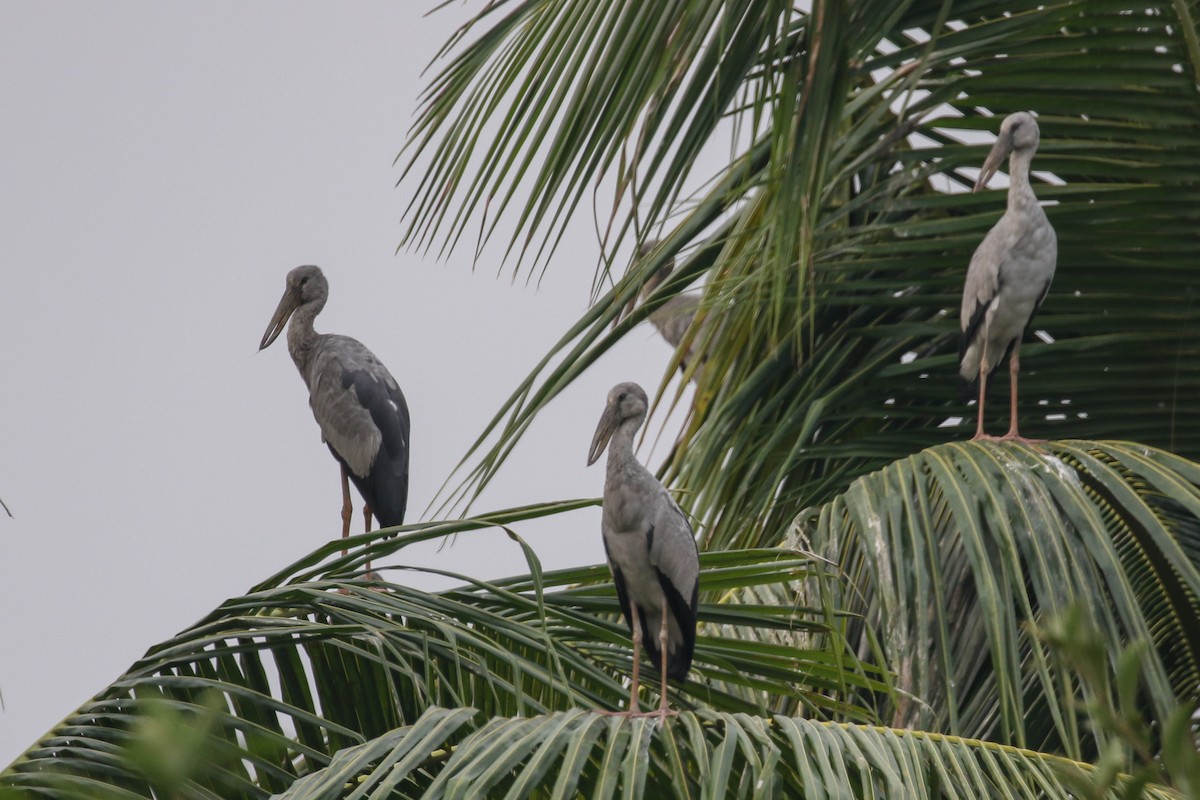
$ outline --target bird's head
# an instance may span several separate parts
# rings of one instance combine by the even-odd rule
[[[645,391],[637,383],[627,382],[616,385],[609,393],[606,406],[597,428],[590,448],[587,462],[589,466],[595,463],[603,453],[614,433],[620,426],[629,421],[633,421],[634,428],[640,427],[646,416],[649,404]]]
[[[977,192],[985,186],[1006,157],[1015,152],[1027,152],[1031,154],[1037,149],[1040,139],[1040,132],[1035,118],[1031,113],[1022,111],[1011,114],[1003,120],[997,138],[982,167],[972,192]]]
[[[290,317],[297,308],[312,303],[317,304],[315,311],[319,311],[328,297],[328,283],[319,267],[312,265],[295,267],[287,276],[284,292],[260,344],[260,350],[270,345],[285,328]]]

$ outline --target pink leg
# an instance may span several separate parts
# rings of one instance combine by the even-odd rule
[[[349,489],[349,481],[348,474],[344,465],[341,468],[342,492],[343,498],[342,519],[343,523],[342,538],[347,538],[349,535],[349,530],[352,513],[352,507]],[[348,551],[344,548],[341,555],[346,556]]]
[[[626,712],[632,715],[640,713],[638,698],[640,663],[640,653],[642,638],[642,632],[640,622],[640,611],[636,605],[631,604],[633,653],[630,701]]]
[[[1010,429],[1001,439],[1008,441],[1014,441],[1032,445],[1046,441],[1037,439],[1029,439],[1020,435],[1018,428],[1018,385],[1020,340],[1015,344],[1010,360]]]
[[[363,508],[363,512],[365,523],[364,533],[368,533],[371,531],[372,517],[372,512],[369,505],[364,504]],[[369,560],[365,563],[366,572],[364,576],[369,579],[374,579],[373,573],[371,571],[371,564]]]
[[[1018,428],[1018,392],[1019,358],[1020,340],[1014,346],[1010,359],[1010,428],[1003,438],[1008,439],[1020,439]]]
[[[990,370],[985,351],[980,360],[979,383],[978,409],[977,428],[975,434],[972,438],[972,441],[986,440],[987,441],[994,441],[998,437],[990,436],[984,433],[985,399],[988,375]]]
[[[989,336],[989,318],[985,317],[978,341],[980,348],[978,414],[976,434],[971,439],[975,441],[983,440],[994,441],[996,437],[984,434],[985,400],[987,381],[991,366],[988,361],[987,354],[987,344]]]
[[[640,653],[642,638],[642,631],[640,623],[640,614],[638,608],[635,604],[630,604],[633,652],[630,698],[627,710],[618,712],[604,711],[598,711],[598,713],[610,716],[616,716],[631,717],[642,716],[638,702],[638,696],[640,673]]]
[[[344,465],[341,468],[342,493],[343,497],[342,520],[343,524],[342,529],[342,539],[348,538],[352,513],[352,507],[349,490],[349,483],[348,474]],[[348,590],[342,588],[337,591],[342,594],[349,594]],[[344,548],[341,553],[344,558],[348,553],[348,550]]]
[[[661,657],[661,677],[660,700],[659,708],[657,713],[661,720],[665,722],[666,717],[677,713],[668,709],[668,695],[667,691],[668,681],[668,642],[669,638],[668,615],[668,607],[664,597],[661,626],[659,636],[659,642]]]
[[[599,711],[604,715],[629,717],[656,716],[663,722],[667,716],[673,716],[678,713],[669,708],[668,699],[668,644],[669,638],[668,607],[664,604],[658,637],[661,655],[661,668],[660,701],[658,709],[652,712],[642,712],[639,707],[638,696],[640,665],[640,652],[643,633],[641,627],[639,614],[636,606],[632,606],[633,648],[633,659],[631,690],[629,705],[625,711],[617,712]]]

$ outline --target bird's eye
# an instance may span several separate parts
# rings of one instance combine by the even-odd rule
[[[306,284],[309,279],[309,276],[305,276],[301,278],[300,283],[299,285],[302,287]]]
[[[618,403],[622,402],[626,399],[627,395],[625,393],[621,393],[618,397]]]

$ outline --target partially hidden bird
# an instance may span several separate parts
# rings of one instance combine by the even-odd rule
[[[647,416],[648,400],[645,391],[636,383],[620,383],[609,392],[606,407],[594,435],[588,457],[589,467],[608,449],[608,456],[602,508],[602,536],[620,605],[632,635],[633,648],[630,700],[624,716],[641,716],[638,702],[640,651],[642,647],[661,675],[658,710],[650,713],[665,718],[668,714],[667,677],[684,682],[690,669],[695,646],[699,569],[699,555],[694,536],[686,517],[662,484],[636,458],[633,451],[634,436]]]
[[[961,306],[960,375],[967,393],[978,380],[978,420],[974,439],[1034,441],[1021,436],[1018,427],[1018,392],[1019,356],[1022,336],[1047,295],[1055,272],[1058,239],[1030,184],[1030,165],[1040,139],[1038,124],[1029,112],[1017,112],[1005,118],[973,188],[974,193],[984,188],[1005,158],[1009,159],[1009,182],[1006,211],[974,252],[967,273]],[[1001,438],[984,434],[984,411],[987,382],[1007,353],[1009,357],[1010,387],[1010,428]]]
[[[647,318],[665,340],[677,350],[685,339],[700,308],[702,296],[696,292],[687,292],[673,296],[652,311]],[[695,361],[699,361],[691,377],[697,380],[706,358],[701,349],[706,339],[707,325],[712,317],[705,317],[701,323],[701,328],[691,338],[684,353],[680,357],[679,368],[686,374],[689,367]],[[676,261],[671,257],[646,280],[639,291],[637,299],[643,302],[672,274]],[[658,245],[658,241],[649,241],[638,249],[638,260],[646,258]],[[633,309],[635,300],[630,300],[618,319],[628,315]]]
[[[308,265],[296,267],[288,273],[284,292],[260,344],[260,351],[271,345],[287,325],[288,350],[309,391],[309,402],[323,439],[342,469],[342,537],[348,537],[352,512],[348,481],[353,482],[366,504],[363,510],[366,531],[370,531],[372,513],[384,528],[404,523],[409,481],[410,417],[406,400],[395,378],[371,351],[356,339],[341,335],[316,333],[312,324],[327,302],[329,285],[320,267]]]

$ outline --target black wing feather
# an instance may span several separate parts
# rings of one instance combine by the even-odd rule
[[[361,404],[369,413],[373,422],[381,434],[381,443],[370,471],[366,476],[358,476],[349,471],[352,480],[383,528],[403,524],[406,510],[409,476],[410,415],[405,398],[397,383],[388,374],[385,380],[375,380],[367,372],[347,370],[343,372],[343,387],[353,389]]]
[[[961,364],[969,348],[981,331],[982,326],[989,303],[977,302],[967,326],[960,337],[959,352],[959,363]],[[978,396],[979,376],[977,375],[975,379],[970,381],[960,378],[960,400],[965,402]],[[988,375],[989,381],[1004,359],[1000,359],[997,364],[993,365]]]
[[[696,609],[698,598],[698,584],[694,587],[689,600],[685,600],[679,591],[662,572],[656,569],[657,575],[671,614],[674,618],[683,638],[682,645],[677,650],[668,653],[668,677],[680,681],[684,681],[690,669],[694,653],[696,633]],[[658,652],[657,639],[654,639],[653,656],[655,667],[661,666],[661,656]],[[647,645],[647,653],[651,652],[651,646]]]
[[[681,681],[685,680],[693,658],[696,629],[696,608],[698,597],[698,583],[693,589],[690,602],[685,601],[678,589],[662,571],[655,567],[655,573],[666,600],[668,609],[683,637],[682,647],[668,654],[667,674],[670,678]],[[659,648],[658,635],[662,620],[656,620],[651,626],[643,611],[639,608],[643,633],[643,645],[649,658],[656,669],[661,669],[662,655]],[[652,549],[654,537],[654,525],[647,531],[647,554]]]

